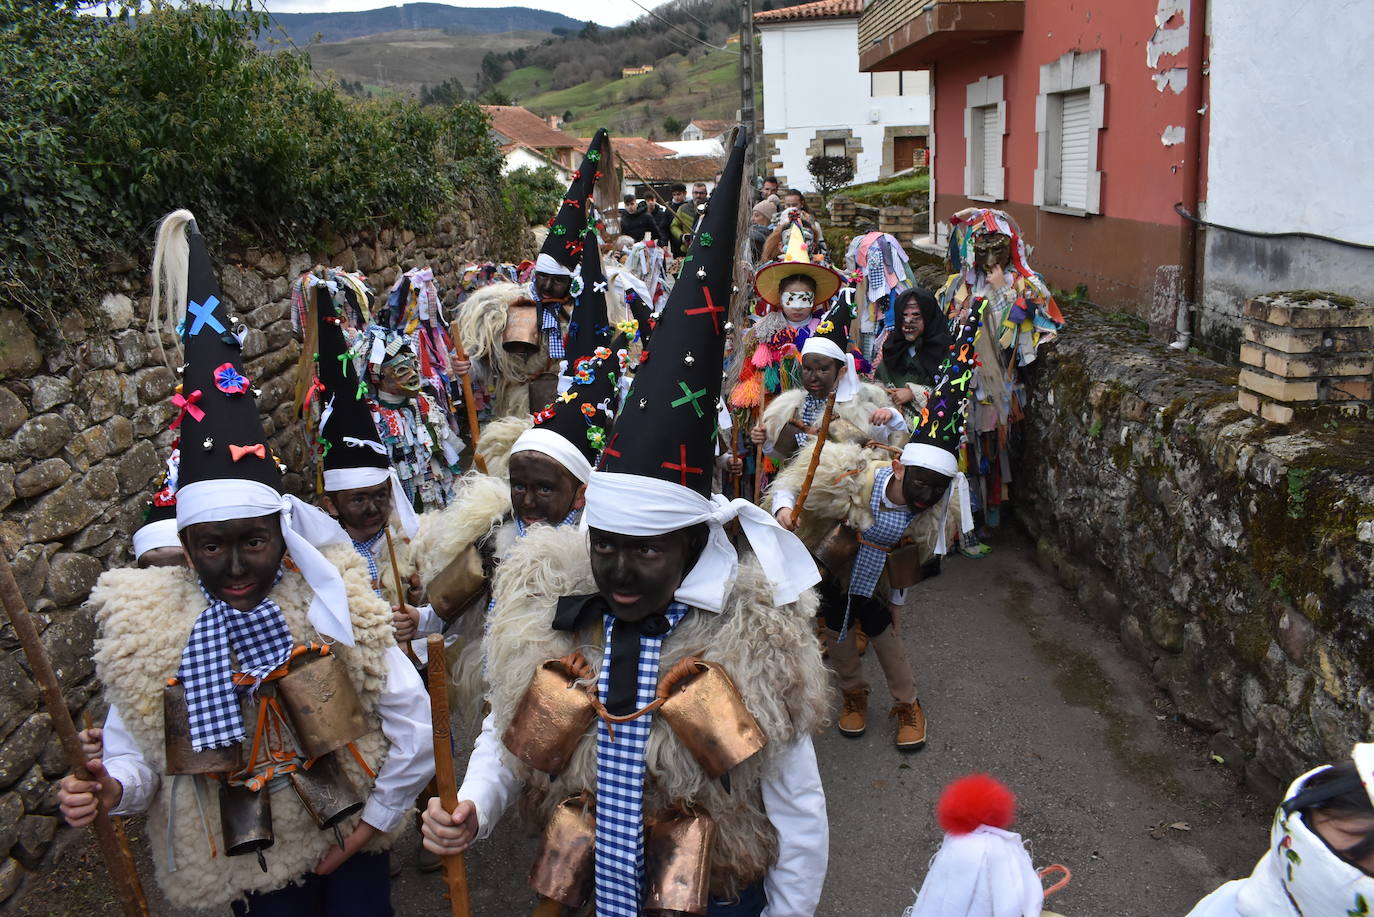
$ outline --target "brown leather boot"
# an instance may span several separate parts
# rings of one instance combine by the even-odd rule
[[[897,719],[897,728],[895,738],[895,746],[902,751],[915,751],[923,747],[926,741],[926,719],[918,700],[909,704],[897,703],[891,708],[889,716]]]
[[[860,627],[856,626],[854,633],[854,638],[856,642],[856,648],[859,655],[862,656],[865,654],[869,644],[869,637]]]
[[[837,724],[838,730],[847,737],[858,737],[863,735],[866,729],[866,714],[868,702],[869,689],[863,688],[857,690],[843,692],[842,711]]]

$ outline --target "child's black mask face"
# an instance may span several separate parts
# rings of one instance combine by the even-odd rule
[[[916,512],[921,512],[938,503],[942,498],[951,482],[951,478],[937,471],[923,467],[906,466],[903,473],[902,488],[903,499],[910,509]]]
[[[192,565],[209,593],[239,611],[251,611],[271,592],[285,549],[278,512],[258,517],[189,525],[182,533],[183,542],[190,556]]]
[[[590,557],[593,576],[599,592],[617,618],[633,622],[664,612],[699,552],[687,529],[656,536],[628,536],[592,528],[590,532]]]
[[[576,477],[553,458],[533,451],[521,451],[512,455],[509,464],[510,493],[514,511],[527,526],[542,522],[557,525],[573,510],[581,506],[582,484]]]
[[[835,388],[846,364],[820,353],[808,353],[803,356],[801,362],[801,378],[804,389],[813,397],[827,397]]]

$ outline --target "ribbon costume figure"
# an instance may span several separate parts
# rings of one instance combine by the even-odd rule
[[[583,232],[596,215],[589,212],[592,193],[601,174],[601,163],[609,157],[610,145],[606,130],[596,132],[558,210],[536,260],[530,282],[523,287],[499,282],[479,289],[462,304],[458,318],[461,336],[471,362],[474,383],[485,390],[493,407],[493,417],[526,417],[550,403],[557,392],[557,378],[566,359],[565,342],[574,299],[583,287],[578,271],[584,246],[589,240]]]
[[[388,850],[408,824],[413,799],[433,774],[428,707],[418,675],[394,643],[388,607],[373,593],[365,564],[336,522],[322,511],[281,493],[282,472],[268,446],[228,309],[191,213],[177,210],[162,221],[153,268],[185,347],[176,524],[191,565],[106,571],[90,597],[100,629],[94,661],[110,711],[104,725],[104,760],[91,766],[98,782],[64,778],[59,801],[70,822],[81,824],[95,792],[115,815],[147,811],[157,881],[174,907],[233,907],[236,915],[290,905],[298,913],[327,913],[322,903],[337,884],[366,888],[377,913],[389,910]],[[319,806],[322,792],[340,804],[326,811]],[[328,684],[328,697],[308,685]]]
[[[959,472],[956,457],[964,430],[967,395],[982,304],[960,327],[917,428],[896,459],[854,442],[828,442],[819,457],[802,520],[796,520],[793,509],[804,486],[815,444],[805,445],[783,469],[770,490],[771,508],[785,527],[795,527],[826,573],[819,592],[831,659],[843,694],[843,710],[836,726],[844,736],[860,736],[866,731],[869,688],[863,673],[856,639],[849,635],[859,624],[876,652],[894,703],[889,714],[898,721],[894,740],[899,750],[914,751],[926,742],[926,723],[905,649],[891,627],[894,609],[899,611],[906,599],[906,589],[938,571],[938,557],[946,553],[951,515],[955,514],[963,531],[972,529],[964,476]]]
[[[949,256],[953,272],[937,297],[952,325],[967,316],[979,301],[987,304],[985,323],[988,332],[979,336],[965,470],[973,481],[976,506],[988,527],[998,524],[1002,503],[1009,499],[1012,474],[1007,439],[1023,414],[1025,395],[1021,369],[1034,361],[1038,347],[1055,339],[1065,321],[1042,277],[1029,267],[1025,243],[1014,220],[1002,210],[970,209],[958,212],[951,220]],[[986,546],[979,544],[964,553],[986,554]]]
[[[517,794],[546,841],[530,880],[539,893],[575,910],[592,906],[600,917],[623,917],[661,910],[709,914],[728,902],[734,913],[813,914],[828,861],[825,806],[810,737],[824,711],[827,677],[806,623],[814,613],[815,568],[801,543],[751,503],[711,495],[709,489],[744,146],[737,141],[690,252],[692,269],[679,278],[587,488],[586,532],[563,528],[534,530],[512,549],[498,574],[488,647],[491,705],[452,813],[432,802],[423,818],[427,847],[451,853],[490,833]],[[737,554],[722,526],[737,518],[753,554]],[[549,705],[571,705],[567,716],[548,719]]]

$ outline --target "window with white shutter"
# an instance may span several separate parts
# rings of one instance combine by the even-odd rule
[[[1100,51],[1070,52],[1055,61],[1040,67],[1040,92],[1037,97],[1036,126],[1038,137],[1038,166],[1034,174],[1034,202],[1042,208],[1075,215],[1101,213],[1101,173],[1098,158],[1098,132],[1105,127],[1105,87],[1100,81]]]
[[[977,82],[968,84],[966,92],[965,125],[966,153],[964,194],[979,201],[993,202],[1001,200],[1005,197],[1005,184],[1003,162],[1003,139],[1005,131],[1005,102],[1002,97],[1002,76],[990,78],[984,77]]]

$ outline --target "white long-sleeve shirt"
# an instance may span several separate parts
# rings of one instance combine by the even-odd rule
[[[762,917],[811,917],[817,908],[828,863],[828,822],[825,798],[811,738],[804,735],[779,752],[774,772],[765,774],[760,784],[765,810],[779,837],[779,858],[764,880],[767,904]],[[520,781],[514,772],[505,765],[493,716],[486,715],[457,796],[472,803],[478,820],[478,838],[487,838],[520,789]]]
[[[393,831],[413,810],[414,799],[434,774],[432,730],[427,692],[414,667],[397,646],[386,651],[388,670],[386,686],[378,699],[376,710],[383,733],[390,747],[362,813],[362,820],[382,832]],[[123,786],[123,795],[112,815],[134,814],[146,810],[161,784],[161,776],[144,758],[124,724],[117,707],[111,706],[103,728],[104,764],[107,770]]]

